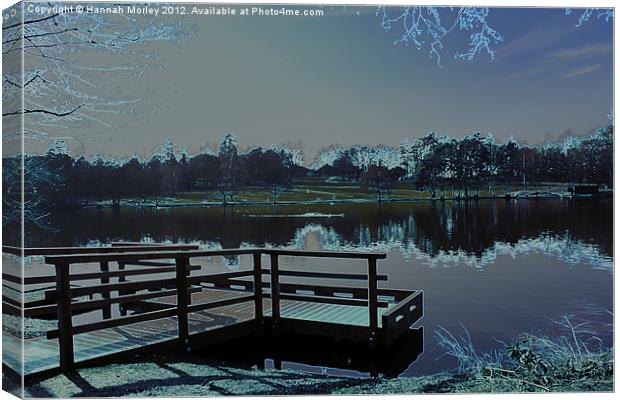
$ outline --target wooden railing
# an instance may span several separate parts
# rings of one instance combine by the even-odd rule
[[[19,256],[36,256],[59,255],[84,254],[119,253],[126,252],[159,251],[188,250],[194,250],[198,249],[198,245],[178,245],[148,244],[133,242],[113,242],[110,247],[41,247],[23,248],[12,246],[2,245],[2,252]]]
[[[48,338],[58,338],[60,349],[60,367],[64,372],[74,369],[73,335],[142,322],[176,316],[179,343],[185,348],[189,339],[188,314],[196,312],[250,301],[254,302],[254,318],[260,328],[263,323],[263,298],[271,298],[272,333],[279,334],[281,300],[291,300],[367,307],[369,315],[368,339],[372,346],[376,344],[378,331],[378,307],[388,307],[387,301],[379,301],[377,281],[387,280],[387,276],[377,275],[377,260],[387,257],[384,253],[338,252],[268,249],[248,249],[162,251],[59,255],[45,256],[45,262],[54,266],[56,287],[55,295],[58,329],[48,331]],[[176,305],[142,313],[114,318],[74,326],[72,318],[74,311],[153,299],[176,294]],[[280,256],[299,257],[361,259],[367,260],[368,269],[366,274],[299,271],[280,269]],[[200,257],[252,255],[253,269],[224,273],[192,275],[189,268],[191,259]],[[152,274],[159,266],[168,265],[164,260],[174,260],[175,278],[153,279],[141,281],[106,283],[94,286],[71,287],[71,282],[78,279],[95,277],[99,278],[124,277],[130,274]],[[196,304],[191,304],[191,292],[203,284],[238,286],[242,288],[238,297]],[[93,274],[70,274],[71,265],[94,262],[109,264],[115,262],[118,266],[131,264],[153,267],[135,270],[120,271],[106,271]],[[281,276],[321,279],[364,280],[367,284],[367,288],[280,283]],[[268,256],[270,260],[270,269],[262,269],[262,255]],[[78,301],[72,299],[100,294],[103,298]],[[262,275],[270,275],[270,282],[263,282]],[[387,295],[400,296],[400,291],[390,291]],[[298,293],[303,289],[312,290],[312,294]],[[153,290],[145,293],[136,293],[144,289]],[[238,278],[253,278],[250,280],[242,280]],[[117,296],[112,296],[112,292],[118,292]],[[352,297],[342,297],[343,293]]]
[[[44,291],[44,299],[22,302],[10,297],[2,295],[3,305],[8,313],[26,317],[38,317],[56,312],[55,297],[55,290],[46,290],[39,285],[56,283],[56,273],[46,275],[25,277],[2,271],[3,284],[11,283],[19,286],[13,290],[25,292]],[[11,246],[2,246],[3,253],[26,257],[37,256],[117,253],[194,250],[198,249],[198,245],[178,245],[150,244],[127,242],[115,242],[109,247],[58,247],[22,248]],[[122,281],[128,276],[154,273],[175,272],[175,263],[137,263],[136,265],[155,267],[149,270],[145,269],[140,271],[130,270],[125,271],[126,264],[119,264],[119,271],[109,272],[108,262],[100,261],[100,272],[74,274],[69,278],[74,281],[99,279],[101,284],[109,283],[110,278],[117,277]],[[104,309],[104,317],[109,317],[109,309]]]

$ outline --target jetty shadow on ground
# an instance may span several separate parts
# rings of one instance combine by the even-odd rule
[[[173,348],[155,354],[146,352],[116,358],[116,363],[85,362],[77,371],[66,374],[50,371],[26,379],[26,390],[29,396],[43,398],[71,397],[162,396],[199,396],[253,394],[326,394],[339,387],[361,384],[367,380],[353,379],[377,376],[397,377],[409,368],[423,352],[423,327],[409,330],[387,349],[373,350],[365,343],[353,343],[341,340],[294,334],[284,334],[275,339],[267,332],[262,336],[247,336],[220,344],[185,353]],[[5,384],[11,380],[4,379]]]
[[[367,343],[358,343],[321,337],[295,334],[284,334],[278,337],[270,335],[246,337],[215,346],[203,348],[195,354],[208,359],[243,365],[249,368],[256,367],[263,369],[299,369],[305,372],[352,377],[367,374],[373,376],[397,377],[408,369],[424,351],[424,331],[422,326],[408,331],[386,349],[376,350],[369,347]]]
[[[303,394],[326,394],[339,387],[362,380],[336,377],[314,376],[302,372],[273,370],[267,371],[248,370],[216,362],[201,360],[192,355],[167,353],[169,354],[149,355],[118,359],[118,363],[104,366],[85,366],[74,372],[53,374],[49,372],[36,378],[27,378],[25,385],[26,397],[43,398],[94,397],[124,397],[128,396],[149,397],[162,397],[236,395],[258,394],[263,395]],[[19,379],[14,382],[3,374],[3,388],[10,382],[16,389],[19,385]]]

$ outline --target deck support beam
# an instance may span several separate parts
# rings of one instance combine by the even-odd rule
[[[377,259],[371,256],[368,260],[368,300],[369,322],[369,342],[371,347],[376,347],[377,343],[378,325],[377,288]]]
[[[60,368],[63,373],[67,373],[73,371],[75,367],[73,336],[72,311],[70,289],[69,268],[69,264],[61,263],[55,264],[57,297],[57,313],[59,337],[59,360]]]
[[[279,336],[280,322],[280,299],[279,280],[278,254],[270,254],[271,268],[271,293],[272,315],[272,335],[276,337]]]
[[[178,337],[181,348],[185,350],[189,350],[188,346],[189,342],[188,308],[190,294],[188,292],[187,271],[188,259],[183,257],[174,259],[176,260],[176,272],[177,294],[177,307],[178,311],[177,315],[178,323]]]
[[[263,311],[262,278],[261,253],[254,253],[253,256],[254,290],[255,302],[255,318],[257,322],[259,330],[259,334],[262,333],[263,327]]]
[[[111,305],[102,308],[102,313],[103,319],[110,319],[112,315],[112,309]],[[109,261],[100,261],[100,270],[103,274],[109,272]],[[110,279],[107,277],[102,277],[99,282],[103,285],[110,283]],[[106,293],[101,293],[103,299],[110,299],[110,292]]]

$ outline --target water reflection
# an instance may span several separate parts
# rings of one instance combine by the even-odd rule
[[[309,234],[318,238],[318,246],[326,249],[369,248],[389,251],[397,248],[407,257],[414,257],[434,265],[462,262],[478,267],[489,264],[501,254],[510,254],[515,257],[530,252],[540,252],[563,259],[568,263],[587,263],[596,268],[612,269],[613,245],[613,202],[609,199],[579,203],[568,200],[555,199],[532,201],[424,202],[375,205],[330,205],[263,207],[231,207],[160,209],[93,209],[70,213],[56,213],[51,217],[59,232],[42,232],[28,239],[27,246],[83,245],[105,243],[117,240],[169,242],[174,243],[199,243],[208,248],[228,248],[250,246],[307,247]],[[231,266],[235,266],[236,260],[230,259]]]
[[[362,248],[366,250],[388,252],[399,250],[407,260],[413,258],[427,266],[445,266],[461,264],[466,264],[476,268],[482,268],[487,265],[493,264],[500,255],[509,255],[514,258],[537,253],[560,259],[569,264],[588,264],[593,268],[613,271],[613,258],[602,254],[597,245],[574,240],[567,234],[561,237],[545,233],[536,238],[518,240],[516,243],[496,242],[479,255],[469,253],[463,250],[441,250],[433,254],[425,252],[410,241],[403,241],[396,239],[375,242],[367,241],[361,241],[356,244],[344,244],[335,232],[320,225],[310,224],[299,230],[294,240],[290,243],[291,247],[304,248],[309,236],[314,235],[318,237],[322,249],[337,250],[354,250]],[[397,234],[391,237],[396,238],[401,237]]]
[[[206,248],[222,248],[252,246],[270,246],[315,249],[350,249],[369,248],[388,252],[388,258],[379,264],[380,272],[390,275],[386,287],[398,289],[423,289],[425,293],[425,315],[421,322],[425,329],[424,352],[418,353],[414,346],[402,350],[403,368],[395,355],[385,365],[393,365],[405,375],[419,375],[439,372],[455,367],[454,360],[443,356],[433,332],[441,326],[455,333],[461,331],[461,323],[468,328],[476,349],[481,352],[498,349],[500,341],[509,343],[524,332],[541,333],[555,337],[561,334],[553,322],[566,314],[576,315],[577,323],[586,321],[605,345],[612,346],[613,272],[613,201],[609,199],[579,202],[557,199],[533,201],[507,201],[390,203],[381,205],[330,205],[261,207],[150,209],[93,209],[72,213],[57,213],[51,216],[59,228],[57,233],[44,232],[29,239],[28,246],[44,246],[106,244],[112,241],[150,241],[176,243],[197,243]],[[365,365],[342,366],[341,361],[351,359],[352,351],[329,362],[328,351],[315,347],[315,355],[336,366],[311,362],[294,354],[259,354],[255,364],[263,367],[265,359],[282,361],[283,365],[309,364],[344,370],[370,371]],[[339,260],[302,260],[287,267],[345,271],[354,266]],[[250,261],[233,257],[225,260],[223,268],[249,268]],[[243,355],[251,355],[256,349],[248,349]]]

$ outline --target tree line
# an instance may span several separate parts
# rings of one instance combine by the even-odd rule
[[[274,203],[282,190],[289,188],[295,179],[311,177],[357,184],[376,193],[378,201],[383,199],[397,181],[409,181],[414,188],[427,191],[434,197],[449,191],[466,196],[485,188],[492,193],[496,185],[521,183],[525,185],[546,182],[573,184],[592,183],[611,186],[613,178],[613,128],[611,124],[588,137],[569,138],[562,144],[539,146],[518,145],[513,139],[498,144],[492,137],[477,133],[457,139],[432,133],[412,141],[404,141],[396,149],[385,146],[354,146],[343,148],[330,147],[317,156],[318,162],[309,167],[303,165],[298,154],[287,148],[256,148],[240,153],[234,134],[225,135],[217,152],[205,152],[191,156],[176,150],[170,141],[147,161],[135,156],[122,161],[99,156],[89,160],[82,156],[73,158],[63,140],[56,141],[45,154],[29,154],[24,157],[24,185],[25,209],[30,209],[37,220],[44,209],[85,206],[91,200],[111,200],[117,208],[123,198],[144,199],[148,197],[168,196],[187,191],[218,191],[224,204],[235,200],[236,192],[248,187],[261,187],[271,191]],[[5,214],[20,204],[20,161],[6,156],[3,161],[3,185]]]
[[[562,145],[527,146],[518,144],[512,139],[500,144],[496,143],[491,135],[484,137],[477,132],[460,140],[430,134],[410,144],[402,143],[400,149],[404,162],[418,187],[428,189],[434,197],[438,190],[443,191],[449,189],[465,196],[486,187],[489,193],[494,193],[496,185],[521,183],[526,191],[529,184],[554,183],[565,183],[570,186],[575,184],[586,183],[612,186],[613,180],[613,126],[609,125],[591,136],[582,138],[569,137]]]
[[[224,137],[217,154],[203,153],[190,157],[185,152],[178,153],[171,142],[166,142],[160,151],[147,160],[140,160],[136,155],[124,161],[105,159],[99,156],[89,161],[83,156],[76,159],[70,156],[65,144],[61,141],[56,142],[45,155],[34,155],[29,158],[40,158],[39,166],[53,173],[55,180],[53,187],[44,188],[50,192],[48,196],[56,206],[74,206],[85,205],[90,200],[112,200],[113,206],[118,206],[122,198],[144,199],[148,197],[171,196],[179,192],[209,190],[219,191],[223,202],[234,201],[235,193],[241,188],[248,186],[268,188],[276,193],[285,188],[289,187],[297,169],[292,160],[292,154],[283,149],[269,149],[257,148],[242,154],[238,152],[236,138],[230,134]]]
[[[564,183],[570,185],[585,183],[613,186],[613,125],[609,125],[586,137],[568,137],[563,144],[549,144],[541,146],[520,145],[512,138],[502,143],[497,143],[491,134],[486,136],[476,133],[457,139],[432,133],[412,141],[404,140],[398,148],[360,146],[338,149],[328,148],[319,157],[323,162],[322,166],[311,172],[325,177],[336,177],[348,181],[359,181],[363,187],[375,189],[378,200],[390,191],[394,183],[400,180],[411,181],[416,189],[428,191],[433,198],[449,191],[454,195],[467,197],[484,189],[493,194],[498,184],[522,184],[527,191],[528,185],[546,183]]]

